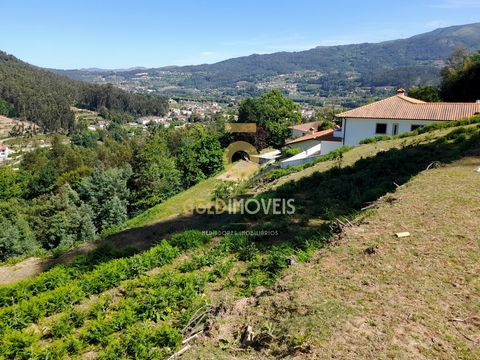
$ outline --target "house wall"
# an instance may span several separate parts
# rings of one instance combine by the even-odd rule
[[[417,120],[402,120],[380,119],[369,119],[347,118],[342,120],[342,127],[344,134],[344,144],[350,146],[358,145],[361,140],[384,134],[376,134],[376,123],[382,123],[387,124],[387,131],[385,135],[393,135],[393,125],[398,123],[398,134],[399,134],[411,131],[411,125],[426,125],[438,122],[439,121]]]
[[[308,140],[288,145],[289,148],[293,148],[303,150],[301,151],[305,151],[315,146],[320,144],[320,141],[311,139],[313,140]]]
[[[342,142],[338,141],[327,141],[323,140],[321,143],[321,155],[324,155],[341,147],[342,147]]]
[[[285,168],[291,166],[297,165],[301,165],[309,162],[320,156],[321,148],[322,144],[318,142],[318,144],[313,146],[305,151],[287,159],[280,162],[280,164],[281,168]]]

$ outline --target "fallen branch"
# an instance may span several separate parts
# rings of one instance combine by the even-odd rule
[[[480,322],[480,316],[470,316],[472,317],[463,318],[465,319],[459,318],[453,318],[449,319],[449,321],[454,322],[470,322],[472,320]]]
[[[203,330],[202,330],[197,333],[182,341],[182,345],[185,345],[186,344],[200,335],[205,331]]]
[[[395,182],[392,183],[396,186],[397,190],[398,189],[404,186],[405,185],[400,185]]]
[[[366,206],[360,209],[363,210],[361,211],[366,210],[372,208],[374,208],[378,206],[379,205],[375,203],[371,203],[371,204]]]
[[[431,163],[427,166],[426,170],[429,170],[431,168],[436,168],[440,166],[442,164],[438,161],[435,161]]]
[[[168,358],[168,360],[173,360],[177,358],[183,354],[184,353],[192,347],[189,345],[187,345],[181,349]]]
[[[453,325],[455,329],[456,329],[458,333],[459,333],[466,339],[475,344],[479,342],[478,341],[468,336],[461,331],[460,330],[454,322]]]

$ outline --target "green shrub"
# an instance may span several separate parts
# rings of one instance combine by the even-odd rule
[[[68,353],[72,355],[79,354],[81,350],[85,347],[84,343],[74,335],[67,335],[65,339],[64,340],[65,348]]]
[[[169,354],[170,354],[179,348],[183,337],[179,331],[167,325],[155,325],[147,322],[145,323],[136,324],[127,330],[121,341],[122,347],[125,354],[128,358],[143,359],[160,358]]]
[[[229,273],[232,268],[234,264],[234,260],[227,260],[227,261],[217,264],[211,271],[209,275],[209,281],[213,281],[219,278],[223,278]]]
[[[113,326],[108,322],[103,322],[99,320],[92,320],[84,330],[81,335],[81,337],[86,343],[91,344],[105,344],[108,336],[115,332]]]
[[[222,181],[216,185],[212,193],[211,200],[221,199],[231,199],[236,197],[244,193],[247,187],[247,181],[243,180],[238,181]]]
[[[259,253],[259,251],[257,247],[253,242],[249,242],[243,246],[239,249],[238,259],[241,261],[252,261],[256,259]]]
[[[384,135],[379,135],[374,137],[361,140],[359,143],[360,144],[366,144],[375,143],[380,141],[391,140],[392,138],[392,136]]]
[[[0,341],[0,355],[6,359],[31,359],[32,346],[35,342],[39,340],[40,335],[28,330],[18,331],[20,330],[11,330],[1,335]]]
[[[57,319],[51,326],[51,333],[54,338],[58,338],[63,337],[70,333],[73,329],[82,326],[86,318],[86,314],[81,310],[77,309],[73,309],[68,311]]]
[[[262,268],[273,276],[277,275],[287,267],[287,263],[286,261],[288,257],[294,254],[294,250],[288,246],[273,246],[269,251],[268,255],[263,260]]]
[[[210,236],[205,234],[200,231],[196,230],[189,230],[182,233],[174,235],[170,240],[169,243],[173,246],[177,247],[184,250],[195,248],[200,246],[208,242],[211,238]]]
[[[292,157],[302,152],[304,150],[297,148],[287,148],[283,149],[283,154],[287,157]]]

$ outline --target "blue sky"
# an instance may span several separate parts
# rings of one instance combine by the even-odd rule
[[[432,30],[438,27],[476,22],[480,21],[480,0],[366,0],[362,1],[344,0],[275,0],[178,0],[174,1],[150,0],[62,0],[0,0],[0,49],[38,66],[58,68],[125,68],[135,66],[157,67],[167,65],[180,65],[210,63],[237,56],[278,51],[295,51],[307,49],[320,45],[331,45],[364,42],[375,42],[405,37]]]

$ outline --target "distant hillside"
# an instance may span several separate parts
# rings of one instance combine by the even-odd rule
[[[7,115],[32,121],[47,131],[68,131],[74,129],[74,116],[70,108],[73,104],[93,110],[97,110],[105,106],[108,110],[126,112],[136,115],[163,114],[167,108],[166,102],[156,97],[144,95],[136,95],[111,86],[94,85],[72,80],[68,78],[31,65],[3,52],[0,52],[0,100],[5,101],[11,109]]]
[[[381,86],[412,86],[438,83],[440,69],[455,49],[480,50],[480,23],[438,29],[409,38],[378,43],[370,43],[336,46],[323,46],[301,52],[281,52],[264,55],[253,55],[226,60],[218,63],[193,66],[171,67],[152,69],[142,69],[143,76],[139,76],[139,70],[127,71],[108,71],[56,70],[55,71],[73,78],[97,82],[115,82],[127,87],[134,86],[138,89],[145,88],[162,91],[163,88],[177,86],[177,90],[192,89],[224,89],[223,93],[229,95],[238,95],[245,91],[250,92],[267,87],[282,87],[289,89],[288,83],[296,85],[292,93],[302,92],[324,96],[340,95],[344,92],[360,87]],[[281,77],[286,74],[296,74],[295,78]]]

